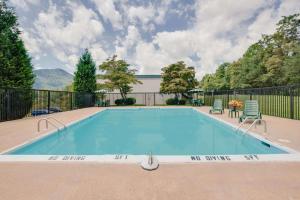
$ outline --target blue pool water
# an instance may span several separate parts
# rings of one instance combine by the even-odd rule
[[[123,154],[142,155],[151,152],[156,155],[212,155],[221,154],[225,155],[242,154],[270,154],[287,153],[279,149],[263,142],[249,135],[236,133],[232,127],[189,108],[180,108],[176,109],[162,108],[146,109],[134,108],[132,109],[109,109],[99,113],[87,119],[73,125],[62,131],[50,135],[40,140],[9,153],[10,154],[39,155],[92,155],[115,154]]]

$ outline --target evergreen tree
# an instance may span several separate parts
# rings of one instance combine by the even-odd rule
[[[81,56],[77,65],[77,71],[75,72],[74,81],[74,91],[79,92],[95,92],[96,88],[96,67],[91,55],[87,48],[82,56]]]
[[[29,89],[31,88],[34,82],[34,76],[32,71],[32,67],[31,60],[24,46],[24,44],[20,37],[21,32],[18,27],[17,18],[14,10],[6,5],[6,1],[0,1],[0,87],[19,87]]]

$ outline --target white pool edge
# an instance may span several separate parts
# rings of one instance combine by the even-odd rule
[[[253,132],[250,131],[246,133],[257,139],[289,153],[287,154],[253,154],[231,155],[159,155],[155,156],[161,164],[199,163],[208,162],[218,163],[241,162],[300,162],[300,153],[292,149],[269,140]],[[0,158],[0,162],[44,162],[55,163],[59,162],[68,163],[80,162],[81,163],[89,163],[93,162],[98,163],[131,164],[140,163],[142,160],[147,159],[147,155],[128,155],[124,154],[102,155],[2,155],[4,154],[34,142],[57,132],[57,130],[53,130],[44,134],[1,152]],[[211,114],[206,113],[194,107],[142,107],[145,108],[159,108],[163,109],[182,108],[190,108],[213,119],[226,124],[233,128],[237,128],[237,126],[216,117]],[[104,108],[90,115],[66,124],[67,128],[68,127],[81,121],[92,117],[108,109],[140,109],[140,107],[132,108],[133,107],[109,108]]]

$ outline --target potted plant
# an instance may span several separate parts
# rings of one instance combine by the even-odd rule
[[[236,109],[241,109],[243,106],[243,102],[239,100],[231,100],[229,103],[230,108],[234,111],[238,110]]]

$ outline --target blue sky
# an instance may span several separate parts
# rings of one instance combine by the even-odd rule
[[[152,1],[123,0],[9,0],[9,4],[15,7],[23,33],[22,37],[32,57],[35,68],[61,68],[71,73],[75,70],[78,59],[85,48],[89,48],[97,65],[109,57],[115,54],[124,59],[134,67],[138,69],[138,74],[161,74],[161,68],[169,64],[182,60],[196,68],[198,79],[207,73],[212,73],[220,63],[233,61],[240,57],[250,44],[257,41],[263,34],[269,34],[274,32],[277,22],[281,16],[293,14],[300,11],[300,0],[187,0],[183,1],[177,0]]]

